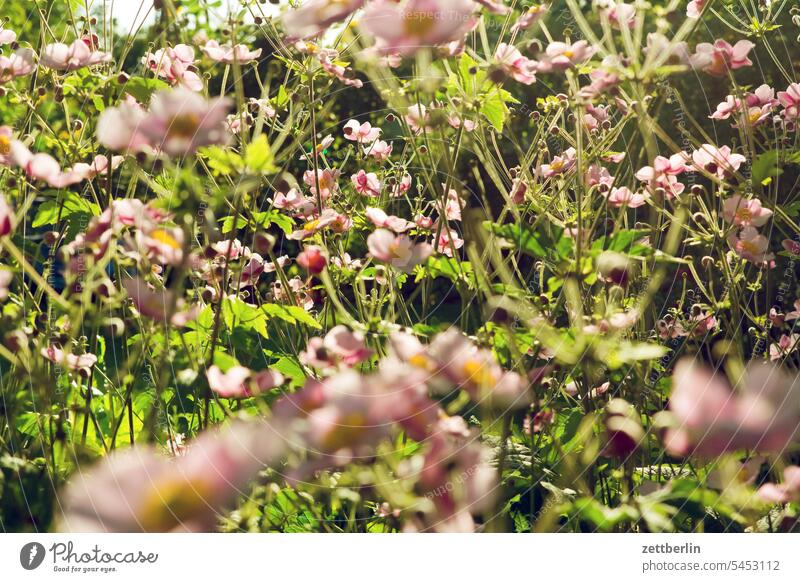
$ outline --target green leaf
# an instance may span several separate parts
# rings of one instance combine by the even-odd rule
[[[202,148],[198,151],[204,156],[209,167],[215,175],[230,175],[241,171],[246,166],[240,155],[228,149],[224,149],[218,146],[212,146],[210,147]]]
[[[222,316],[227,328],[232,331],[237,327],[254,331],[265,338],[269,338],[266,326],[266,314],[256,306],[244,302],[236,298],[226,298],[222,304]]]
[[[500,91],[497,90],[485,96],[481,105],[480,112],[486,117],[489,122],[498,132],[502,132],[505,121],[509,111],[507,106]]]
[[[131,95],[140,102],[145,103],[149,102],[152,95],[156,91],[170,88],[167,83],[159,79],[153,78],[133,77],[123,86],[123,91]]]
[[[553,257],[563,261],[568,257],[572,249],[572,241],[568,237],[564,237],[562,229],[556,227],[552,235],[542,231],[533,231],[530,226],[522,224],[508,224],[498,225],[488,221],[484,224],[487,229],[495,235],[513,242],[518,250],[526,254],[539,258],[549,258]]]
[[[303,307],[297,306],[286,306],[286,310],[299,322],[304,324],[314,329],[321,329],[322,327]]]
[[[61,221],[65,220],[74,215],[80,215],[97,216],[101,213],[98,205],[85,199],[75,192],[70,191],[66,191],[57,199],[49,199],[40,205],[32,223],[33,228],[55,224]],[[76,223],[81,221],[71,221]]]
[[[788,153],[781,158],[782,151],[777,150],[770,150],[759,155],[752,163],[751,172],[752,181],[755,186],[756,184],[765,186],[771,183],[773,179],[778,177],[782,174],[784,170],[782,166],[789,164],[800,164],[800,151]]]
[[[305,382],[307,376],[306,373],[296,360],[288,357],[281,357],[276,363],[269,366],[269,368],[277,371],[289,379],[295,384],[301,384]]]
[[[246,167],[251,173],[258,174],[270,173],[277,170],[273,163],[274,157],[265,134],[261,134],[245,148],[244,161]]]
[[[281,108],[287,104],[289,100],[288,94],[285,89],[284,85],[280,85],[276,96],[272,98],[273,105],[277,108]]]
[[[321,325],[303,308],[298,306],[275,304],[264,304],[260,307],[269,317],[276,317],[294,325],[298,323],[302,323],[314,329],[321,329]]]
[[[613,340],[607,342],[597,347],[597,360],[605,362],[610,369],[617,369],[628,363],[644,360],[652,360],[661,358],[670,350],[664,345],[642,342],[628,342],[624,341],[618,343]]]

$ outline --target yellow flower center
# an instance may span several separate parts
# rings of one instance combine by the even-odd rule
[[[181,246],[179,242],[167,231],[162,229],[156,229],[151,232],[150,235],[151,238],[174,249],[179,249]]]
[[[157,483],[142,505],[140,521],[145,530],[151,532],[164,532],[169,531],[204,510],[208,509],[208,500],[213,492],[210,484],[203,481],[192,482],[178,478],[178,479]]]
[[[751,241],[741,241],[741,248],[748,253],[753,254],[758,254],[761,250],[760,246],[756,243]]]
[[[358,412],[352,412],[340,418],[332,431],[326,435],[322,444],[328,451],[335,451],[350,446],[360,440],[363,431],[366,424],[366,419],[364,415]]]
[[[412,366],[423,369],[427,369],[429,364],[429,359],[423,354],[415,354],[409,358],[409,362]]]
[[[188,113],[186,114],[177,115],[171,119],[168,129],[168,135],[175,137],[192,138],[196,134],[201,122],[200,116],[194,113]]]
[[[550,165],[550,169],[553,171],[560,171],[564,166],[564,162],[561,160],[554,160]]]
[[[495,380],[491,367],[484,362],[476,360],[468,360],[463,366],[463,371],[467,377],[468,380],[481,387],[489,387],[493,385]]]
[[[418,10],[417,11],[409,12],[404,15],[403,27],[406,33],[411,36],[422,37],[436,26],[435,12]]]
[[[8,155],[10,152],[10,145],[11,141],[9,137],[4,135],[0,135],[0,155]]]
[[[302,228],[306,231],[312,231],[316,229],[320,221],[315,219],[306,223]]]

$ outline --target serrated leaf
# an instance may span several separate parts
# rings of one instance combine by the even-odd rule
[[[127,81],[123,87],[123,92],[127,93],[134,97],[138,101],[142,103],[148,103],[153,93],[160,90],[169,88],[168,84],[160,79],[139,77],[132,77]]]

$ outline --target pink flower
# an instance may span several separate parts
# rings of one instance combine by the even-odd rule
[[[744,259],[759,264],[772,260],[774,256],[769,250],[769,240],[758,232],[753,226],[747,226],[740,231],[738,235],[731,233],[728,238],[728,242],[735,252]]]
[[[364,337],[361,333],[352,331],[345,326],[339,325],[330,330],[324,338],[316,337],[310,339],[305,351],[300,354],[301,363],[323,370],[341,367],[351,368],[369,359],[373,354],[372,350],[368,349],[364,341]]]
[[[556,70],[564,70],[583,63],[592,57],[597,50],[585,40],[580,40],[570,45],[563,42],[551,42],[545,50],[545,55],[540,59],[538,69],[541,72],[548,72]]]
[[[464,204],[456,190],[451,188],[448,192],[447,198],[445,202],[444,215],[447,220],[460,221],[462,218],[462,208]],[[443,188],[447,185],[442,184]]]
[[[0,24],[0,46],[12,43],[16,41],[17,37],[16,33],[13,31],[8,29],[4,29]]]
[[[139,126],[147,114],[133,97],[128,96],[118,106],[108,108],[100,115],[97,125],[96,135],[101,144],[115,151],[125,151],[138,152],[148,148],[152,148],[146,136],[139,131]]]
[[[464,241],[459,237],[458,233],[446,227],[442,229],[442,230],[437,239],[434,239],[433,244],[435,252],[440,252],[446,256],[450,257],[454,257],[454,250],[463,247]]]
[[[115,451],[94,466],[76,473],[58,496],[58,530],[71,532],[162,532],[175,531],[190,532],[213,531],[221,512],[230,509],[248,485],[266,465],[277,464],[284,452],[284,440],[267,436],[279,430],[263,420],[235,421],[220,431],[208,430],[189,444],[185,454],[177,457],[167,456],[159,448],[143,445]]]
[[[523,56],[517,48],[512,45],[505,43],[500,43],[497,47],[494,58],[506,73],[517,81],[526,85],[530,85],[536,81],[535,72],[537,67],[537,63]]]
[[[305,2],[298,8],[287,11],[283,18],[283,26],[290,40],[306,38],[316,36],[332,24],[345,19],[364,4],[364,0],[342,0],[338,1],[328,0],[310,0]]]
[[[769,105],[771,106],[779,104],[779,100],[775,98],[775,90],[767,84],[761,84],[756,90],[751,93],[747,93],[745,98],[748,106],[760,106]]]
[[[451,328],[435,337],[427,350],[421,352],[406,340],[400,343],[394,342],[393,349],[402,348],[411,364],[436,375],[441,386],[437,385],[437,380],[433,380],[435,390],[442,391],[450,384],[466,391],[474,401],[479,402],[485,399],[493,406],[501,409],[518,408],[528,406],[531,402],[530,381],[514,372],[503,371],[490,350],[480,349],[455,328]]]
[[[800,501],[800,466],[788,466],[783,473],[784,480],[783,484],[767,483],[761,486],[756,495],[761,499],[769,503],[780,504]]]
[[[87,42],[82,39],[77,39],[70,45],[60,43],[50,44],[45,47],[41,55],[40,64],[46,67],[64,71],[72,71],[85,67],[107,62],[111,60],[110,54],[92,50],[91,46]]]
[[[428,230],[432,228],[435,223],[433,218],[425,216],[421,214],[417,214],[414,219],[414,222],[418,228]]]
[[[327,259],[325,251],[320,247],[311,245],[306,247],[297,257],[297,264],[308,271],[311,275],[318,275],[327,267]]]
[[[621,82],[621,78],[619,74],[615,69],[619,66],[618,60],[613,56],[609,56],[604,58],[600,67],[590,73],[589,76],[591,80],[590,84],[580,90],[580,96],[591,99],[598,96],[615,87]]]
[[[0,194],[0,237],[7,236],[12,233],[16,224],[16,217],[13,208],[8,203],[4,195]]]
[[[475,531],[475,521],[473,515],[490,510],[494,499],[494,492],[497,480],[496,473],[489,464],[490,453],[484,446],[479,444],[460,418],[441,418],[434,431],[420,470],[417,489],[432,502],[433,511],[421,512],[406,524],[406,531],[441,532],[457,533]]]
[[[793,83],[787,87],[786,91],[778,92],[777,97],[780,103],[784,108],[784,115],[786,118],[795,119],[800,118],[800,83]],[[0,82],[2,82],[1,77]]]
[[[412,183],[412,177],[408,174],[404,174],[400,181],[395,184],[392,189],[391,196],[394,197],[400,197],[404,194],[410,190]]]
[[[293,240],[303,240],[312,236],[323,229],[332,225],[341,220],[340,215],[334,209],[326,208],[317,217],[312,219],[305,223],[301,229],[293,232],[288,237]]]
[[[158,76],[165,79],[173,86],[180,85],[192,91],[202,91],[204,85],[202,80],[193,67],[196,62],[193,48],[184,44],[179,44],[174,47],[169,47],[158,50],[154,53],[148,53],[142,57],[142,63]]]
[[[379,228],[385,228],[391,230],[396,233],[403,233],[415,227],[414,223],[402,218],[392,215],[388,215],[381,209],[373,207],[367,207],[365,211],[366,218],[375,226]]]
[[[800,256],[800,243],[797,242],[790,239],[784,239],[782,242],[782,247],[788,252],[796,256]]]
[[[583,117],[583,122],[587,129],[591,132],[597,131],[604,128],[610,127],[611,119],[607,107],[604,106],[588,104],[586,107],[586,113]]]
[[[352,367],[370,358],[373,352],[367,348],[362,334],[351,330],[343,325],[338,325],[330,330],[326,335],[323,341],[323,347],[339,361],[347,367]]]
[[[91,167],[87,164],[79,164],[64,173],[58,163],[50,154],[40,153],[34,154],[20,142],[14,141],[10,145],[12,162],[19,167],[31,178],[35,180],[42,180],[52,187],[57,188],[63,188],[80,182],[86,179],[91,171]]]
[[[357,142],[361,144],[370,143],[376,140],[381,135],[381,129],[372,127],[368,121],[361,124],[355,119],[350,119],[345,125],[343,129],[344,137],[349,140]]]
[[[98,359],[94,354],[88,353],[77,355],[73,353],[65,353],[61,348],[54,345],[51,345],[46,348],[42,348],[41,353],[45,358],[58,365],[64,365],[71,370],[81,372],[87,376],[93,366],[97,363]]]
[[[637,208],[645,204],[647,197],[646,195],[639,193],[635,193],[626,187],[614,187],[607,193],[603,192],[603,194],[607,199],[609,205],[616,207],[624,207]]]
[[[525,196],[528,191],[529,187],[526,181],[519,177],[514,180],[509,195],[510,198],[514,204],[523,204],[525,201]]]
[[[663,443],[670,454],[681,456],[696,454],[708,457],[717,456],[726,452],[747,449],[763,452],[783,452],[796,438],[800,429],[800,381],[774,366],[753,363],[748,368],[740,391],[734,392],[719,372],[687,358],[677,363],[673,377],[673,387],[669,407],[671,415],[667,417]]]
[[[664,176],[677,176],[687,171],[686,161],[688,157],[685,153],[681,152],[667,158],[663,156],[657,156],[652,167],[646,166],[640,169],[636,174],[636,178],[642,181],[649,182],[655,180],[657,181]]]
[[[798,341],[800,341],[800,335],[796,334],[789,335],[783,334],[778,340],[778,342],[770,345],[770,360],[775,361],[784,357],[797,350],[798,346]]]
[[[34,70],[35,66],[34,62],[35,54],[33,50],[28,48],[19,48],[9,58],[4,55],[0,55],[0,85],[8,82],[17,77],[28,75]]]
[[[196,318],[199,312],[199,307],[195,306],[183,312],[184,302],[180,297],[176,299],[174,291],[167,289],[157,291],[153,289],[141,278],[129,278],[124,280],[123,284],[137,311],[144,316],[162,322],[168,321],[174,326],[180,328]]]
[[[377,140],[370,145],[364,148],[364,153],[373,157],[377,160],[382,161],[388,160],[389,157],[393,149],[392,145],[382,140]]]
[[[698,149],[693,151],[692,156],[692,168],[695,170],[704,170],[711,174],[715,174],[722,179],[738,170],[742,163],[746,162],[746,158],[742,155],[732,153],[729,146],[724,146],[720,148],[710,144],[704,144]]]
[[[430,245],[426,243],[414,244],[412,240],[404,235],[395,236],[391,231],[384,229],[378,229],[369,235],[367,239],[367,246],[371,254],[375,259],[389,264],[402,271],[410,273],[417,265],[423,263],[433,253]]]
[[[357,88],[363,87],[363,82],[359,79],[348,76],[348,74],[352,74],[352,68],[339,64],[333,62],[332,57],[321,54],[318,55],[320,63],[324,71],[347,86],[351,86]]]
[[[466,119],[462,120],[458,115],[450,114],[447,119],[449,125],[455,129],[463,128],[465,132],[471,132],[475,130],[476,126],[476,122],[470,119]]]
[[[575,165],[577,160],[575,148],[570,147],[560,155],[555,156],[549,164],[543,164],[537,169],[537,173],[544,178],[550,178],[568,171]]]
[[[732,95],[728,95],[725,101],[718,104],[714,113],[709,118],[720,120],[729,118],[733,114],[742,109],[742,103],[740,99]]]
[[[0,126],[0,165],[8,166],[12,165],[11,149],[11,145],[13,141],[13,131],[11,127],[7,126]]]
[[[589,186],[596,186],[601,185],[609,188],[613,185],[615,178],[610,173],[607,168],[595,163],[589,165],[586,171],[586,181]]]
[[[214,392],[225,398],[246,398],[278,386],[284,382],[284,377],[279,373],[268,369],[255,373],[244,366],[233,366],[224,373],[216,365],[212,365],[206,371],[209,388]]]
[[[653,32],[647,34],[646,52],[649,58],[661,58],[666,55],[665,63],[675,65],[689,65],[691,60],[691,54],[685,41],[674,43],[662,33]]]
[[[356,191],[361,194],[372,197],[380,197],[381,184],[374,172],[367,173],[362,168],[358,173],[351,176],[351,181]]]
[[[734,70],[748,66],[752,66],[752,61],[748,59],[748,54],[756,45],[748,40],[741,40],[732,46],[726,41],[719,39],[714,44],[706,43],[701,43],[696,46],[695,53],[691,58],[690,62],[693,67],[702,70],[710,75],[719,77],[723,76],[730,70]]]
[[[405,55],[413,53],[422,48],[438,45],[461,39],[471,27],[474,21],[475,4],[470,0],[403,0],[399,3],[386,0],[375,0],[365,8],[362,18],[362,26],[376,38],[376,48],[379,52]]]
[[[617,0],[609,0],[609,6],[603,10],[612,25],[618,29],[624,26],[628,28],[633,28],[635,24],[636,10],[635,6],[631,4],[627,4],[623,2],[617,2]]]
[[[229,64],[237,63],[241,65],[247,64],[259,58],[262,52],[262,49],[251,50],[246,46],[242,44],[237,44],[233,46],[229,44],[220,45],[216,40],[209,40],[200,50],[213,61]]]
[[[686,13],[687,17],[692,18],[698,18],[700,17],[707,0],[691,0],[687,6]]]
[[[549,10],[549,5],[545,4],[536,4],[529,7],[518,19],[512,26],[510,31],[513,33],[530,28],[534,24]]]
[[[338,191],[338,179],[341,173],[338,169],[317,169],[316,176],[313,170],[308,170],[304,173],[303,180],[313,195],[319,195],[320,199],[324,201],[330,198],[334,193]]]
[[[180,265],[183,259],[184,234],[182,229],[176,227],[172,228],[158,225],[146,224],[136,232],[136,241],[149,259],[161,264],[176,266]]]
[[[425,106],[420,104],[409,106],[405,120],[412,132],[416,134],[424,133],[422,131],[430,131],[429,120],[429,114],[428,114]]]
[[[723,216],[725,220],[738,226],[763,226],[769,219],[773,215],[772,211],[763,207],[758,199],[752,199],[748,200],[737,194],[732,196],[724,201],[723,206]]]
[[[126,109],[110,108],[103,112],[98,123],[97,135],[100,142],[112,149],[131,149],[131,144],[139,150],[145,144],[172,156],[181,156],[193,153],[198,147],[227,143],[229,136],[225,120],[231,102],[226,98],[217,98],[209,100],[187,89],[178,88],[173,90],[162,90],[153,95],[148,113],[142,115],[132,114]],[[128,147],[114,147],[127,142]]]
[[[745,109],[744,119],[746,123],[755,126],[763,123],[768,120],[774,107],[779,101],[774,97],[774,89],[763,83],[755,92],[746,94],[743,100],[732,95],[728,95],[725,101],[717,105],[716,110],[709,118],[718,120],[727,119],[732,115],[740,114]],[[737,124],[732,127],[738,127]]]
[[[487,12],[497,15],[503,15],[508,14],[511,10],[511,8],[502,3],[502,0],[494,1],[496,0],[473,0],[485,8],[486,8]]]
[[[790,336],[785,334],[778,338],[778,342],[770,345],[769,348],[769,359],[773,361],[778,360],[797,350],[797,342],[800,341],[800,335],[794,333]]]
[[[300,191],[295,188],[291,188],[287,193],[276,192],[273,199],[273,204],[275,208],[291,211],[293,213],[304,215],[310,214],[316,207],[315,201],[311,198],[304,197]]]

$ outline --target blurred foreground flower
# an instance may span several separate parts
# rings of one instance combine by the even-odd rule
[[[212,530],[221,511],[247,492],[248,483],[266,466],[277,462],[283,454],[282,441],[265,421],[238,421],[221,430],[205,432],[188,446],[186,453],[177,458],[170,458],[154,447],[140,446],[115,452],[88,470],[76,473],[59,496],[59,530],[69,532],[167,532],[172,531],[195,532]]]
[[[658,420],[666,429],[663,436],[665,447],[670,454],[681,456],[693,454],[710,457],[737,450],[748,449],[764,452],[782,453],[795,441],[800,432],[800,377],[791,376],[777,367],[762,363],[754,363],[748,366],[745,376],[739,384],[740,390],[735,392],[719,372],[686,357],[677,364],[673,378],[674,385],[667,414],[661,412]]]

